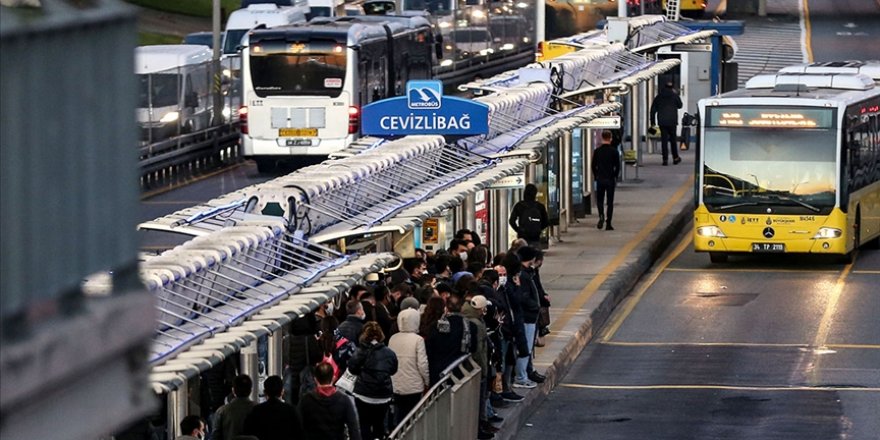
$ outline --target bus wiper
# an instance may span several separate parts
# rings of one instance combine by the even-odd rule
[[[761,203],[755,202],[742,202],[738,203],[727,205],[721,206],[714,209],[718,210],[725,210],[746,206],[756,206],[760,204]]]
[[[820,209],[812,205],[801,200],[780,194],[775,193],[771,193],[767,195],[774,197],[778,200],[792,202],[808,209],[814,212],[819,212]]]

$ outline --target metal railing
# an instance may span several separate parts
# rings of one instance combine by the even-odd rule
[[[481,369],[470,356],[466,355],[457,360],[441,373],[441,378],[423,397],[416,406],[389,435],[389,440],[419,440],[472,439],[477,438],[480,396]]]

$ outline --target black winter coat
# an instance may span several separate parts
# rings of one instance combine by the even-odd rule
[[[663,126],[678,126],[678,109],[682,108],[682,102],[679,96],[672,89],[664,87],[655,98],[651,104],[650,115],[652,124],[656,123],[656,125]]]
[[[460,314],[455,313],[448,315],[433,326],[426,339],[426,349],[428,358],[430,386],[436,384],[441,378],[440,373],[465,354],[474,354],[477,349],[477,336],[478,328],[475,324]],[[464,325],[468,325],[469,339],[464,336]],[[463,340],[466,344],[466,349],[462,350]]]
[[[523,311],[523,319],[525,323],[532,324],[537,322],[540,309],[540,302],[538,289],[534,281],[533,274],[529,271],[523,270],[520,274],[520,288],[519,290],[521,306]]]
[[[358,377],[354,390],[354,394],[377,399],[389,398],[393,396],[393,389],[391,377],[397,372],[398,362],[396,354],[382,343],[362,343],[348,364],[348,369]]]
[[[255,406],[245,420],[243,434],[255,436],[261,440],[286,440],[296,437],[301,432],[301,427],[298,413],[294,407],[278,399],[271,398],[265,402]]]
[[[298,408],[302,418],[304,440],[346,440],[346,426],[349,434],[348,440],[361,440],[357,414],[354,401],[349,396],[339,391],[329,396],[320,395],[315,391],[311,391],[302,398]]]

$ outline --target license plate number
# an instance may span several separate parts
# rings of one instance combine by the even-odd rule
[[[783,243],[752,243],[752,252],[775,253],[785,252],[785,247]]]
[[[279,137],[311,136],[312,137],[317,136],[318,133],[317,128],[279,128]]]
[[[312,140],[310,139],[286,139],[285,142],[286,142],[286,146],[312,146]]]

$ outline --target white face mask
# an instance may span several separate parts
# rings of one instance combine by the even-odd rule
[[[502,286],[506,284],[507,282],[507,276],[505,275],[499,277],[499,285]]]
[[[459,255],[462,261],[467,261],[468,256],[467,252],[461,252]]]
[[[426,270],[424,270],[420,273],[423,275],[427,275],[430,273]]]
[[[334,313],[335,307],[333,303],[327,303],[326,307],[325,308],[326,312],[328,315],[332,315]]]

